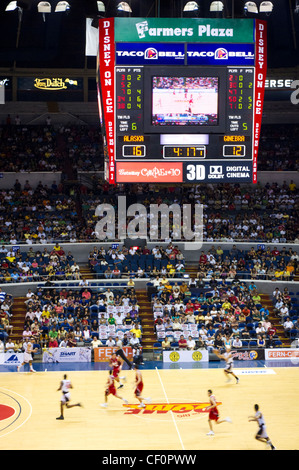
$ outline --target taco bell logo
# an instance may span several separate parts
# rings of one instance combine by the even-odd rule
[[[156,49],[152,48],[149,48],[145,50],[144,55],[145,59],[158,59],[158,51]]]
[[[226,49],[222,48],[218,48],[217,50],[216,48],[215,55],[215,59],[219,59],[223,60],[224,59],[228,59],[228,51]]]
[[[141,39],[145,37],[145,32],[148,31],[148,22],[146,21],[142,21],[144,22],[136,23],[136,27],[139,38]]]

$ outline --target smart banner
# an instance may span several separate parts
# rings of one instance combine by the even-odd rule
[[[43,352],[43,356],[42,361],[45,363],[52,363],[75,362],[91,362],[91,348],[85,347],[75,347],[73,348],[50,348]]]

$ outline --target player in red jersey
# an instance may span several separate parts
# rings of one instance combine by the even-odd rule
[[[150,402],[150,398],[143,398],[142,395],[141,396],[144,386],[143,379],[141,371],[139,369],[137,364],[134,364],[134,369],[136,372],[135,379],[135,383],[134,394],[137,399],[140,403],[140,405],[139,406],[143,408],[145,407],[144,400],[148,402]]]
[[[208,393],[210,404],[211,405],[206,408],[209,410],[209,416],[208,421],[210,429],[209,433],[207,433],[207,435],[212,436],[214,436],[214,434],[212,422],[215,421],[216,425],[225,422],[230,422],[231,424],[231,419],[228,417],[222,420],[219,420],[219,412],[217,406],[217,402],[215,397],[212,392],[212,390],[208,390]]]
[[[123,400],[125,404],[128,404],[128,401],[122,397],[117,394],[117,391],[115,385],[115,378],[113,375],[113,371],[111,370],[110,369],[109,374],[108,380],[107,382],[104,395],[105,399],[105,402],[100,406],[106,407],[108,406],[108,402],[107,404],[109,394],[110,395],[112,395],[117,398]]]
[[[120,379],[125,380],[125,377],[120,377],[119,374],[121,372],[123,363],[123,360],[114,353],[113,353],[110,359],[109,364],[109,365],[112,369],[112,373],[115,379],[119,384],[119,387],[117,388],[121,388],[124,386],[120,381]]]

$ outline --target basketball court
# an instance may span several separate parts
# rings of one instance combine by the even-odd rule
[[[37,373],[22,372],[1,368],[1,393],[0,450],[171,450],[175,451],[218,450],[269,450],[268,446],[254,439],[258,424],[248,421],[248,416],[254,414],[253,404],[258,403],[264,415],[269,436],[278,450],[294,450],[299,448],[298,422],[299,410],[298,400],[299,370],[296,365],[274,367],[252,364],[248,367],[243,364],[235,364],[234,370],[241,380],[237,385],[234,380],[227,382],[223,372],[223,364],[200,365],[196,368],[176,364],[168,366],[152,362],[141,366],[145,385],[144,396],[151,397],[151,403],[141,410],[133,394],[135,371],[125,369],[126,383],[119,393],[130,403],[126,407],[121,400],[109,395],[107,408],[103,408],[105,384],[108,376],[107,365],[91,364],[34,364]],[[208,414],[204,409],[208,404],[207,389],[212,389],[218,403],[221,418],[230,417],[233,423],[224,423],[214,426],[215,437],[208,436]],[[74,388],[71,392],[71,403],[81,402],[83,406],[65,410],[65,420],[59,421],[55,420],[60,414],[60,400],[61,392],[57,390],[65,372],[71,380]]]

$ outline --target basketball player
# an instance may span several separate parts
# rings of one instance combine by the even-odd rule
[[[115,353],[117,357],[121,357],[122,360],[126,362],[130,370],[131,368],[132,370],[133,365],[126,356],[122,348],[119,349],[115,352],[117,353]]]
[[[137,399],[140,403],[139,407],[144,408],[145,406],[144,401],[146,401],[150,402],[150,398],[144,398],[141,396],[144,386],[142,374],[137,364],[134,364],[134,370],[136,371],[135,380],[135,387],[134,394]]]
[[[122,369],[123,362],[120,358],[116,356],[116,353],[113,353],[111,356],[109,363],[109,365],[112,369],[112,373],[115,380],[119,383],[119,387],[117,388],[122,388],[124,385],[119,381],[121,380],[125,380],[125,377],[120,377],[119,374]]]
[[[81,403],[77,403],[72,405],[69,403],[71,398],[70,391],[73,387],[71,381],[68,379],[66,373],[63,377],[63,379],[60,383],[60,385],[57,391],[62,391],[62,394],[60,402],[60,407],[61,413],[57,420],[64,420],[64,406],[67,408],[71,408],[77,406],[82,407]]]
[[[210,430],[207,434],[207,435],[212,436],[214,436],[214,434],[212,422],[215,421],[216,424],[220,424],[224,422],[228,422],[230,423],[232,422],[230,418],[228,417],[222,420],[219,420],[219,412],[217,406],[217,402],[215,397],[212,392],[209,388],[208,393],[210,404],[206,409],[209,410],[209,416],[208,421]]]
[[[214,354],[215,354],[221,359],[223,359],[226,363],[224,370],[224,372],[227,377],[228,381],[230,380],[230,375],[231,375],[236,379],[236,383],[239,383],[239,379],[233,371],[232,369],[233,365],[233,357],[229,347],[227,347],[225,353],[221,354],[217,349],[213,349]]]
[[[272,443],[267,433],[265,422],[263,415],[260,411],[258,406],[260,405],[256,404],[254,405],[255,415],[253,416],[249,416],[249,422],[254,421],[258,423],[259,428],[257,433],[254,438],[262,442],[266,442],[271,448],[271,450],[275,450],[276,449],[274,445]]]
[[[128,404],[128,401],[117,394],[117,391],[115,387],[115,378],[113,375],[112,369],[111,371],[110,369],[109,374],[108,380],[107,382],[104,395],[105,399],[105,403],[101,404],[102,407],[107,407],[108,405],[107,401],[108,397],[110,394],[119,399],[123,400],[125,404]]]
[[[24,354],[23,363],[17,367],[18,372],[20,371],[21,367],[25,365],[25,364],[29,364],[30,371],[32,372],[36,372],[33,368],[32,364],[33,360],[32,353],[39,351],[37,349],[33,349],[33,345],[29,339],[29,337],[26,337],[25,340],[24,344],[23,342]]]

